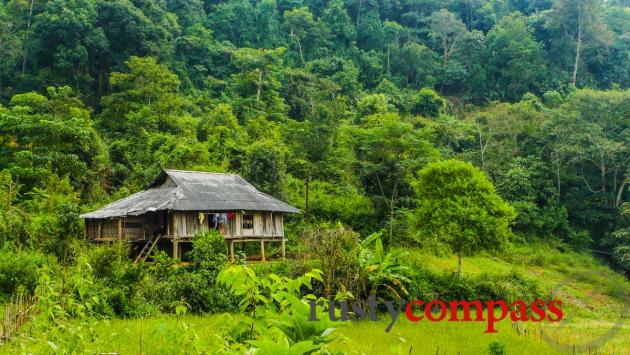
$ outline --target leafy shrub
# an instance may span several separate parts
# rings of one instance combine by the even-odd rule
[[[138,293],[138,286],[146,275],[146,271],[143,267],[134,268],[128,258],[129,248],[127,243],[122,242],[118,243],[90,246],[84,251],[84,255],[79,257],[79,261],[87,264],[92,275],[94,292],[101,298],[105,300],[103,309],[93,311],[106,315],[130,316],[144,314],[145,303]]]
[[[403,254],[389,251],[385,252],[381,239],[381,233],[374,233],[361,242],[361,248],[359,262],[361,269],[361,284],[366,286],[363,292],[365,296],[377,295],[380,289],[385,289],[390,295],[400,299],[403,296],[409,296],[406,287],[410,280],[404,274],[409,268],[401,262]]]
[[[420,90],[410,98],[411,104],[411,113],[414,115],[419,115],[427,117],[431,117],[435,118],[443,111],[446,106],[446,102],[437,92],[432,89],[428,88],[424,88]]]
[[[488,350],[491,355],[505,355],[506,353],[506,347],[504,343],[500,341],[493,341],[488,344]]]
[[[84,252],[87,258],[87,262],[91,265],[95,276],[98,278],[107,279],[112,278],[130,265],[128,258],[129,251],[128,244],[121,242],[120,243],[110,244],[101,244],[88,247]]]
[[[252,353],[257,351],[262,353],[308,354],[318,350],[327,354],[327,344],[333,340],[331,334],[334,330],[332,322],[325,317],[320,309],[320,321],[316,322],[309,321],[310,309],[306,299],[315,300],[315,296],[311,294],[300,298],[302,288],[310,289],[316,281],[322,281],[321,271],[315,269],[295,279],[270,274],[262,277],[246,266],[233,266],[222,271],[217,278],[218,282],[227,286],[231,293],[240,298],[239,309],[245,316],[237,320],[233,318],[228,321],[228,326],[223,335],[227,352]]]
[[[39,269],[46,263],[46,257],[40,253],[32,250],[24,250],[16,247],[6,242],[0,250],[0,292],[4,298],[20,290],[24,291],[30,294],[34,292],[38,278]]]
[[[193,240],[192,249],[188,254],[193,262],[194,271],[206,273],[206,276],[215,276],[227,263],[228,259],[226,253],[226,245],[224,237],[217,231],[211,231],[197,235]]]
[[[351,287],[358,284],[359,270],[359,261],[358,257],[361,249],[359,242],[358,234],[340,224],[333,226],[325,224],[319,224],[306,229],[303,234],[303,239],[311,253],[319,259],[323,273],[324,294],[329,298],[333,296],[338,290]]]
[[[511,272],[507,274],[495,275],[481,274],[477,276],[466,276],[459,279],[452,273],[439,274],[413,266],[410,270],[415,270],[414,274],[407,276],[411,279],[409,291],[411,295],[419,299],[431,299],[438,298],[445,301],[468,300],[497,300],[501,299],[510,302],[520,299],[530,302],[545,295],[536,281],[516,272]]]

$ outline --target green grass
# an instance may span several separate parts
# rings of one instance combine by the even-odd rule
[[[623,276],[615,272],[591,256],[573,252],[564,252],[542,245],[533,246],[516,246],[509,251],[499,256],[485,254],[463,258],[463,271],[465,275],[494,274],[503,274],[513,271],[521,272],[535,279],[547,294],[553,294],[554,298],[563,300],[564,320],[556,325],[546,324],[542,329],[560,344],[584,344],[600,340],[604,334],[611,331],[612,337],[602,344],[598,344],[599,350],[605,353],[630,353],[630,323],[627,318],[630,313],[630,282]],[[416,250],[407,256],[409,262],[434,272],[455,272],[458,259],[454,256],[437,256],[421,251]]]
[[[340,324],[332,349],[351,354],[380,354],[391,353],[410,354],[463,354],[483,354],[488,352],[488,344],[498,340],[505,345],[508,354],[553,354],[572,353],[575,344],[577,353],[588,353],[588,349],[579,346],[602,338],[606,342],[597,345],[599,354],[630,354],[630,324],[617,324],[629,303],[630,284],[624,277],[614,272],[592,257],[577,253],[563,253],[543,246],[529,247],[520,246],[500,256],[484,255],[465,258],[463,268],[466,275],[501,274],[516,270],[536,279],[545,290],[557,289],[556,297],[564,301],[565,320],[560,323],[527,324],[528,335],[518,335],[510,320],[497,322],[498,334],[484,334],[486,323],[466,322],[447,322],[431,323],[424,321],[412,323],[401,315],[390,333],[385,332],[389,318],[384,314],[381,321]],[[36,320],[24,327],[20,338],[0,347],[0,353],[50,353],[56,345],[59,349],[68,349],[81,344],[74,350],[87,353],[152,354],[167,354],[217,348],[221,343],[221,328],[227,323],[221,315],[189,316],[178,319],[172,316],[166,316],[143,319],[117,319],[100,321],[92,325],[45,333],[38,330]],[[458,263],[454,256],[435,256],[416,249],[407,255],[410,263],[435,272],[454,272]],[[610,329],[614,330],[610,339],[603,337]],[[541,330],[549,337],[548,341],[541,337]],[[267,265],[259,264],[257,268],[268,269]]]
[[[373,323],[369,322],[363,322],[352,324],[341,329],[340,334],[344,337],[334,344],[335,348],[349,354],[384,354],[388,353],[405,354],[483,354],[487,353],[489,342],[500,341],[504,343],[508,354],[556,354],[560,353],[535,334],[527,336],[518,336],[515,330],[511,328],[511,322],[497,322],[497,333],[485,334],[485,323],[440,322],[434,323],[423,321],[413,323],[405,319],[399,319],[389,334],[383,330],[389,325],[387,321]]]
[[[440,322],[435,324],[424,321],[414,323],[402,318],[397,321],[389,334],[384,331],[389,321],[385,314],[380,322],[346,322],[341,324],[331,348],[350,354],[383,354],[387,353],[414,354],[441,354],[486,354],[490,342],[499,341],[505,344],[508,354],[565,354],[567,349],[556,346],[540,337],[540,327],[530,324],[528,335],[518,335],[509,321],[497,322],[497,334],[484,334],[485,323]],[[173,354],[188,350],[215,349],[221,343],[220,330],[226,323],[221,315],[206,316],[188,316],[179,318],[167,316],[144,319],[115,320],[101,321],[93,326],[93,337],[86,327],[80,333],[82,348],[80,352],[91,353],[146,354]],[[50,353],[55,347],[68,348],[67,344],[59,342],[53,334],[38,333],[27,326],[20,339],[0,347],[0,353],[12,354],[21,352],[34,353]],[[604,331],[610,324],[591,322],[584,322],[563,330],[560,334],[553,333],[550,324],[542,325],[544,331],[562,344],[580,344]],[[623,353],[630,348],[630,329],[626,327],[609,342],[599,349],[602,354]]]

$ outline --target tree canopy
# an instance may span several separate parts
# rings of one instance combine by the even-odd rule
[[[427,207],[418,182],[427,164],[448,159],[429,168],[444,174],[469,174],[467,186],[481,196],[478,204],[460,208],[486,214],[489,223],[474,234],[489,234],[499,224],[487,211],[486,198],[501,207],[507,202],[518,212],[510,229],[518,234],[576,248],[600,250],[615,265],[627,269],[624,238],[617,237],[626,227],[623,210],[629,199],[630,49],[628,38],[630,15],[627,2],[605,2],[601,0],[513,1],[305,1],[9,0],[0,1],[0,196],[3,217],[10,221],[0,232],[2,238],[40,245],[49,233],[75,229],[68,221],[79,209],[88,210],[143,188],[163,168],[206,170],[241,174],[256,186],[301,208],[306,213],[287,222],[297,230],[317,221],[340,222],[363,234],[381,230],[384,244],[416,243],[416,226],[409,219]],[[482,172],[454,162],[450,159],[471,163]],[[504,220],[513,221],[506,209]]]

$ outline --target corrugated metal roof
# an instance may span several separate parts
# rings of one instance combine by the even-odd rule
[[[147,212],[164,210],[185,211],[236,211],[240,210],[253,211],[267,211],[291,213],[300,213],[299,210],[275,198],[261,192],[238,175],[230,174],[174,170],[164,170],[147,189],[112,203],[98,210],[81,215],[81,218],[96,219],[139,215]],[[168,183],[168,178],[172,179],[173,184]]]

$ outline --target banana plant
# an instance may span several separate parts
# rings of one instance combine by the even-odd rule
[[[372,234],[361,242],[361,251],[359,261],[361,267],[365,275],[366,280],[365,291],[367,295],[376,295],[382,288],[386,289],[399,299],[409,295],[405,285],[411,281],[404,275],[408,269],[401,261],[404,257],[404,253],[385,252],[381,238],[382,233],[378,232]]]

